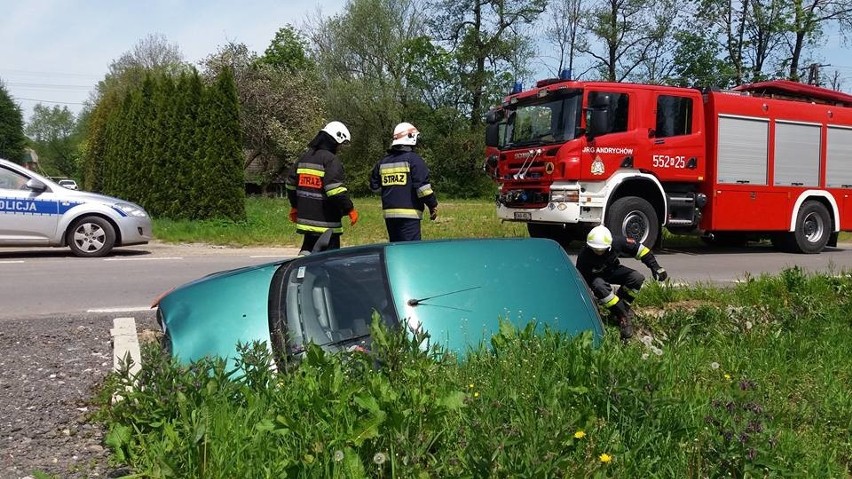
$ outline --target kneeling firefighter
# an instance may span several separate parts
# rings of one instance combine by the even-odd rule
[[[639,260],[649,268],[655,280],[663,282],[668,278],[668,274],[657,262],[650,249],[631,238],[620,236],[613,236],[608,228],[600,224],[588,233],[586,244],[578,256],[576,264],[577,268],[600,303],[610,311],[618,323],[622,340],[626,340],[633,336],[633,313],[631,306],[645,279],[641,273],[620,263],[619,257],[633,257]],[[612,282],[621,286],[617,291],[613,291]]]

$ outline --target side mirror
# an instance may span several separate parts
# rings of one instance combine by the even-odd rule
[[[491,147],[499,147],[499,130],[501,125],[498,123],[487,123],[485,131],[485,142],[486,146]]]
[[[324,251],[328,248],[332,235],[332,229],[326,229],[321,235],[317,241],[312,249],[311,254],[316,253]]]
[[[38,192],[42,192],[46,190],[47,186],[42,182],[36,179],[31,179],[27,181],[25,186],[27,189]]]
[[[607,109],[603,108],[590,108],[589,113],[588,122],[586,134],[590,139],[603,134],[607,133],[609,122],[609,114]]]

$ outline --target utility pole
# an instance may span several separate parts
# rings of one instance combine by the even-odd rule
[[[819,68],[824,67],[832,66],[829,64],[824,64],[812,63],[807,67],[808,73],[808,78],[807,83],[811,85],[817,86],[821,86],[821,83],[819,75]]]

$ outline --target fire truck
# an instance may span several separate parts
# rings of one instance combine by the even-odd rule
[[[748,84],[726,91],[644,84],[579,81],[559,78],[539,81],[534,88],[523,91],[518,87],[486,115],[486,159],[483,167],[498,184],[497,216],[504,221],[526,222],[530,236],[552,238],[566,247],[573,240],[582,240],[590,228],[603,223],[615,234],[626,235],[653,247],[661,246],[663,226],[674,234],[699,234],[710,244],[745,244],[748,240],[769,239],[778,250],[817,254],[828,245],[835,247],[839,231],[852,231],[852,95],[785,80]]]

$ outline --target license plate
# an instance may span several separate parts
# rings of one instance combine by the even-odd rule
[[[531,220],[531,213],[529,212],[514,212],[514,219],[517,220]]]

